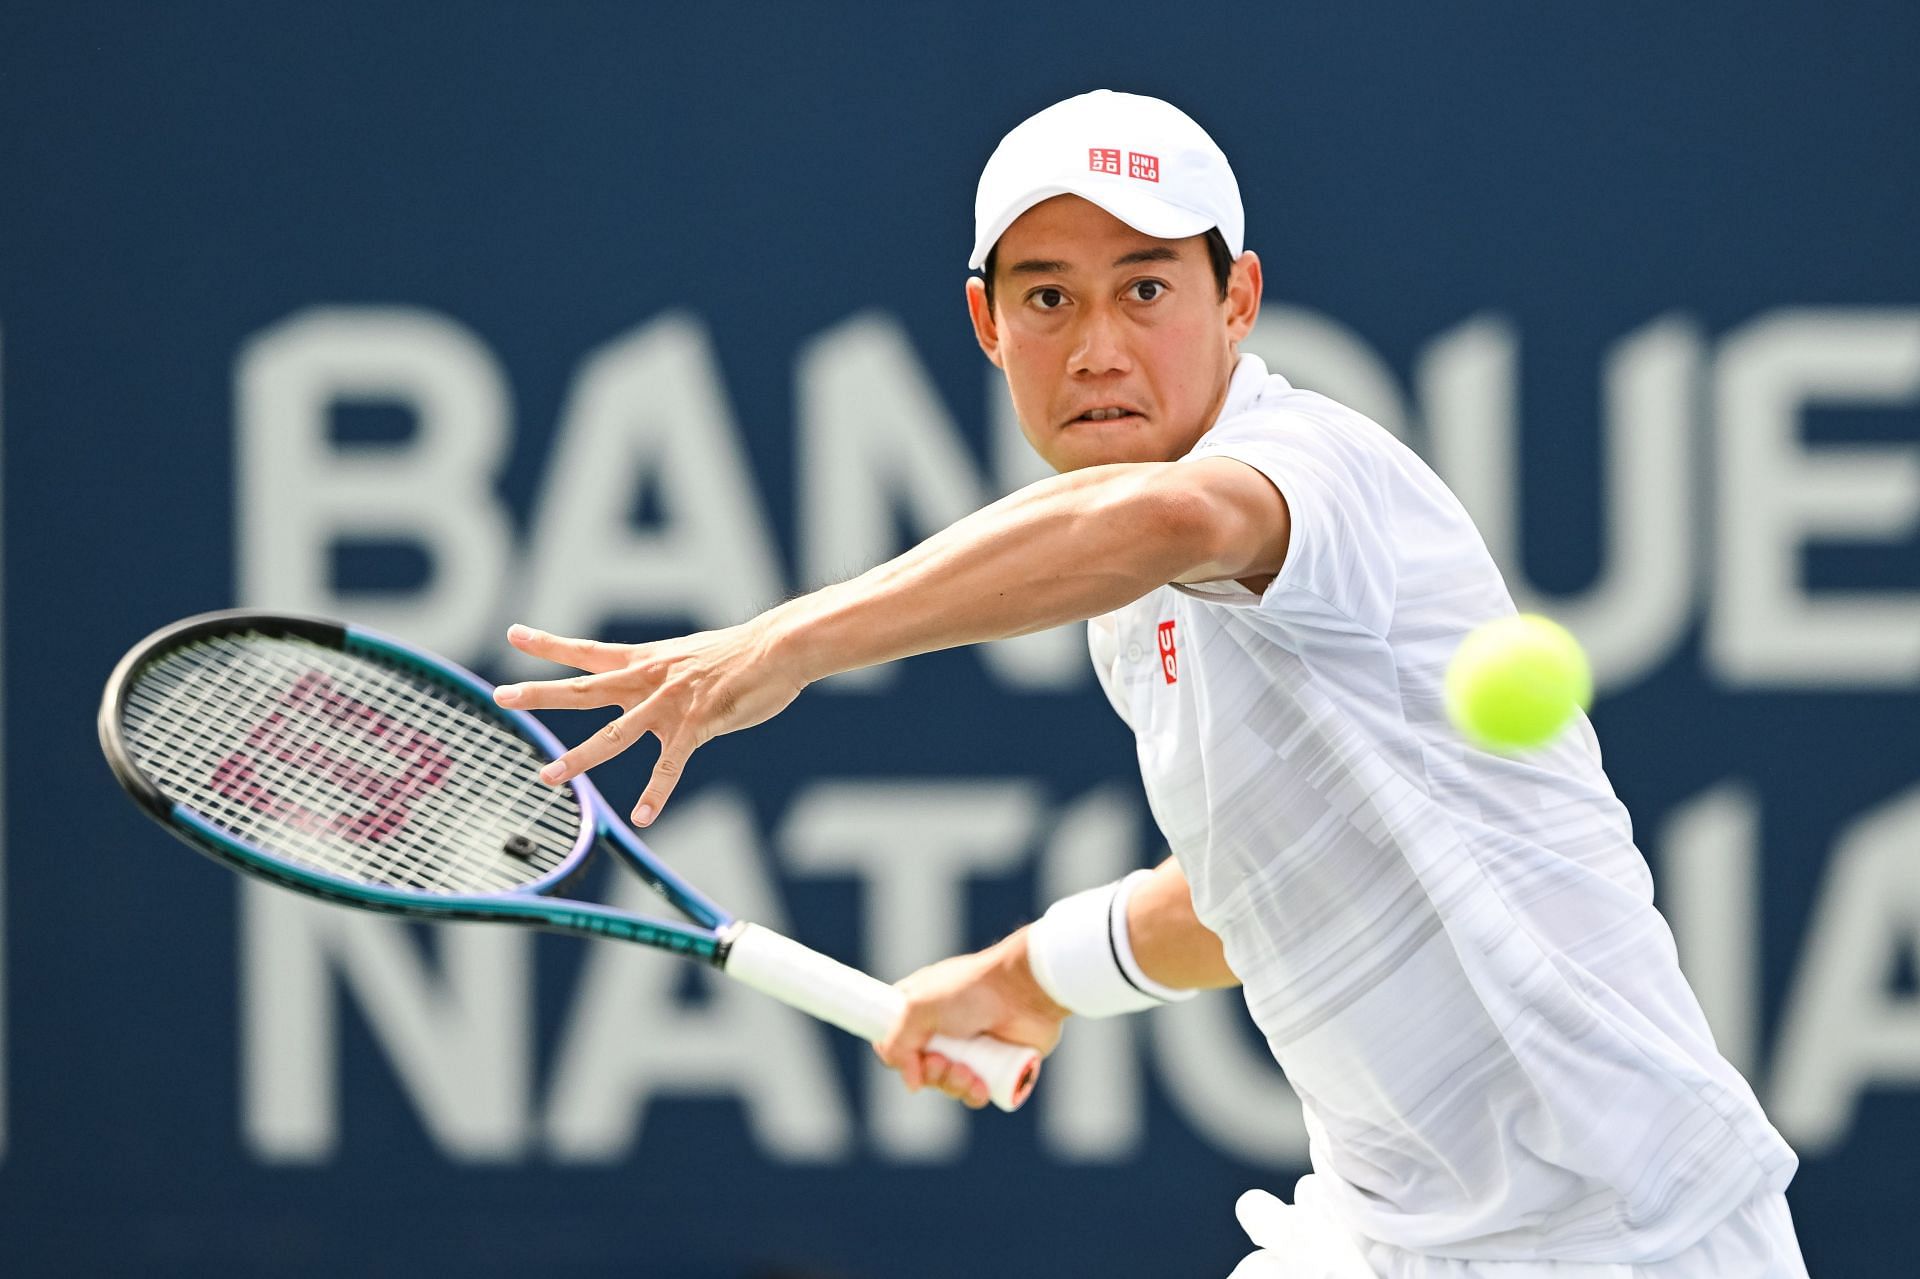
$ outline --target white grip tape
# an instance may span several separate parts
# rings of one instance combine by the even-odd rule
[[[730,942],[724,972],[750,987],[872,1043],[886,1035],[904,1005],[905,997],[893,987],[765,927],[746,923]],[[992,1103],[1004,1111],[1017,1110],[1032,1090],[1040,1060],[1037,1050],[986,1036],[962,1040],[936,1034],[924,1048],[966,1066],[986,1083]]]

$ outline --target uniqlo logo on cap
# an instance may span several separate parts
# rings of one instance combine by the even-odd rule
[[[1169,620],[1158,624],[1158,646],[1165,682],[1170,685],[1176,683],[1178,678],[1177,655],[1175,640],[1175,621]]]
[[[1129,174],[1132,178],[1158,183],[1158,157],[1149,154],[1128,152]]]
[[[1122,173],[1119,149],[1089,148],[1089,166],[1091,171],[1118,175]]]

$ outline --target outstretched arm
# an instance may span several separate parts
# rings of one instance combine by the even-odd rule
[[[812,678],[926,652],[1036,631],[1109,612],[1169,582],[1210,580],[1277,572],[1288,534],[1285,505],[1269,480],[1252,468],[1229,458],[1188,463],[1123,464],[1089,468],[1041,481],[963,519],[897,558],[861,576],[789,603],[767,615]]]
[[[987,1103],[987,1086],[969,1070],[922,1048],[935,1033],[965,1036],[983,1033],[1051,1052],[1071,1011],[1055,997],[1072,999],[1072,991],[1048,990],[1036,976],[1030,959],[1031,924],[985,950],[935,963],[898,983],[908,1002],[892,1032],[875,1047],[882,1060],[899,1071],[909,1089],[932,1086],[976,1109]],[[1126,925],[1135,961],[1153,983],[1179,991],[1238,985],[1238,980],[1226,963],[1219,939],[1201,923],[1193,909],[1189,886],[1177,863],[1169,858],[1135,886],[1127,901]]]
[[[508,637],[520,650],[588,672],[569,679],[504,686],[495,694],[502,705],[523,709],[621,707],[621,716],[543,770],[545,780],[556,784],[612,757],[649,732],[661,741],[660,759],[633,815],[640,826],[656,818],[694,750],[716,736],[758,724],[785,708],[806,684],[829,675],[922,653],[1035,631],[1113,610],[1168,582],[1263,576],[1277,572],[1285,555],[1289,526],[1285,501],[1262,473],[1233,459],[1211,458],[1188,463],[1142,463],[1091,467],[1038,482],[972,514],[900,556],[860,576],[785,603],[739,626],[643,645],[618,645],[558,637],[516,625]]]

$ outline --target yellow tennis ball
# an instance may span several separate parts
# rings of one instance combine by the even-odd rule
[[[1579,711],[1591,705],[1592,674],[1585,652],[1568,630],[1542,615],[1521,615],[1493,621],[1470,632],[1448,665],[1444,685],[1446,709],[1453,724],[1467,738],[1489,751],[1514,752],[1542,746],[1559,734]]]

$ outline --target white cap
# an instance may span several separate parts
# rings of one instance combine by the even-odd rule
[[[1050,106],[1017,126],[1003,139],[983,169],[975,200],[976,237],[969,266],[978,270],[1001,235],[1023,213],[1046,199],[1067,193],[1083,197],[1140,232],[1160,239],[1181,239],[1218,227],[1233,258],[1243,250],[1244,215],[1237,184],[1224,154],[1203,129],[1182,111],[1159,99],[1099,89]]]

